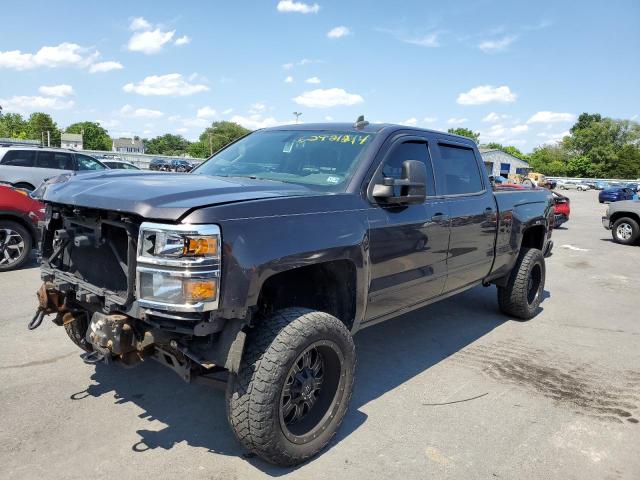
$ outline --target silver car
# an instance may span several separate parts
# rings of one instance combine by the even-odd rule
[[[45,180],[66,173],[74,172],[79,173],[106,169],[105,165],[100,162],[93,157],[70,150],[55,148],[46,148],[15,146],[0,147],[0,181],[9,183],[16,187],[32,191]]]

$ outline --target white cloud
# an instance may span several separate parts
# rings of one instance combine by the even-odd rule
[[[115,127],[120,125],[120,124],[119,120],[115,119],[111,119],[107,120],[97,120],[98,123],[103,127],[107,129]]]
[[[295,67],[304,66],[310,64],[322,63],[322,60],[315,60],[304,58],[296,62],[292,62],[286,63],[282,65],[282,68],[286,70],[290,70]]]
[[[175,30],[169,31],[162,31],[159,27],[153,30],[138,31],[133,34],[128,43],[128,48],[130,51],[139,52],[147,54],[154,54],[160,52],[165,44],[171,41],[175,33]]]
[[[123,65],[116,61],[106,61],[92,64],[89,68],[89,73],[99,73],[123,69]]]
[[[320,10],[320,6],[316,3],[312,4],[290,0],[280,0],[277,5],[277,11],[290,13],[288,12],[307,14],[311,13],[316,14]]]
[[[136,109],[130,105],[127,104],[122,107],[119,112],[123,116],[139,118],[158,118],[164,115],[161,111],[143,108],[138,108]]]
[[[552,134],[547,134],[546,136],[546,140],[542,143],[547,144],[555,144],[561,141],[565,136],[569,136],[571,132],[567,131],[563,131],[563,132]]]
[[[284,81],[286,83],[293,83],[294,80],[292,76],[287,76]]]
[[[188,128],[184,127],[179,127],[181,128],[176,128],[175,131],[179,133],[184,134],[188,132],[189,130]]]
[[[565,113],[546,111],[539,111],[532,116],[527,122],[528,124],[535,123],[545,123],[568,122],[573,121],[576,116],[570,113]]]
[[[463,105],[478,105],[492,102],[507,103],[515,102],[516,94],[512,92],[508,86],[504,86],[494,87],[490,85],[484,85],[473,88],[467,92],[460,93],[457,99],[457,103]]]
[[[233,112],[233,108],[227,108],[229,109],[225,109],[222,113],[222,114],[227,115]]]
[[[174,43],[176,46],[180,46],[189,44],[191,42],[191,38],[189,36],[185,35],[184,36],[177,38]]]
[[[305,79],[307,80],[304,81],[309,84],[320,84],[321,82],[321,80],[316,76]]]
[[[437,117],[426,117],[422,120],[426,123],[429,124],[435,123],[437,121]]]
[[[207,119],[215,117],[217,113],[216,110],[209,106],[205,106],[197,110],[196,117],[199,118],[203,118]]]
[[[149,76],[137,84],[131,83],[124,85],[123,90],[126,92],[132,92],[147,96],[152,95],[186,96],[209,90],[209,87],[203,84],[191,83],[185,80],[181,74],[175,73],[157,76],[157,75]]]
[[[424,47],[435,48],[440,46],[438,39],[438,35],[437,31],[432,33],[418,37],[408,37],[400,38],[403,42]]]
[[[337,106],[351,106],[365,102],[364,101],[363,97],[357,94],[350,93],[340,88],[331,88],[329,89],[318,89],[305,92],[293,99],[295,103],[311,108],[325,108]]]
[[[74,100],[64,100],[54,97],[30,96],[14,96],[9,98],[0,98],[0,103],[3,107],[4,111],[8,111],[20,113],[48,110],[60,110],[72,108],[74,105]]]
[[[401,121],[401,125],[413,126],[417,125],[418,120],[414,117],[412,117],[402,122]]]
[[[510,132],[513,133],[522,133],[528,131],[529,129],[528,125],[524,124],[520,124],[513,127],[511,127]]]
[[[460,125],[468,122],[468,119],[466,118],[458,118],[452,117],[447,120],[447,124],[452,125]]]
[[[17,70],[26,70],[41,67],[55,68],[66,67],[74,67],[85,68],[90,65],[99,57],[100,53],[93,48],[86,48],[74,43],[65,42],[55,46],[44,46],[35,53],[24,53],[20,50],[6,51],[0,51],[0,68],[5,68]]]
[[[257,114],[262,112],[266,110],[266,105],[260,102],[257,102],[253,104],[252,103],[249,113],[253,114]]]
[[[191,128],[204,128],[210,125],[210,121],[204,118],[183,117],[180,115],[172,115],[167,118],[168,121],[176,123],[181,123],[184,127]]]
[[[58,85],[48,86],[43,86],[39,87],[38,91],[44,95],[56,97],[63,97],[70,96],[74,94],[74,90],[71,85],[63,84]]]
[[[130,26],[129,28],[134,31],[139,30],[147,30],[151,29],[151,25],[147,20],[142,17],[136,17],[131,21]]]
[[[507,49],[517,38],[516,36],[506,36],[499,39],[491,40],[485,40],[481,42],[478,46],[479,49],[486,53],[495,53],[503,51]]]
[[[327,37],[333,39],[337,39],[346,36],[351,35],[351,31],[348,27],[344,26],[338,26],[333,28],[327,33]]]
[[[266,117],[266,118],[259,114],[254,114],[247,117],[236,115],[231,118],[229,121],[237,123],[246,128],[252,130],[280,125],[284,123],[278,121],[273,117]]]
[[[504,114],[500,114],[493,112],[491,112],[481,119],[483,120],[481,121],[488,123],[492,123],[497,122],[501,120],[510,118],[510,115]]]
[[[335,119],[331,116],[328,115],[324,117],[325,121],[331,122]]]

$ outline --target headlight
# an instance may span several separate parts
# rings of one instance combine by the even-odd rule
[[[219,227],[215,225],[170,225],[145,222],[140,225],[138,244],[137,284],[138,302],[143,307],[174,311],[209,311],[217,308],[219,294],[220,266],[220,250],[221,240]]]

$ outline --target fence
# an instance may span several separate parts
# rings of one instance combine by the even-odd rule
[[[175,159],[182,160],[186,160],[195,165],[201,164],[204,160],[195,158],[179,156],[156,155],[135,153],[101,151],[87,150],[79,150],[77,151],[100,159],[117,159],[131,163],[140,168],[147,169],[149,168],[149,164],[153,158],[162,158],[170,161]]]

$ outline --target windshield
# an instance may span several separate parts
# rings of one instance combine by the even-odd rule
[[[234,176],[281,181],[305,185],[318,190],[337,191],[344,191],[360,157],[372,141],[375,134],[366,133],[335,131],[277,131],[259,131],[245,137],[216,154],[196,169],[193,173],[218,176]]]

